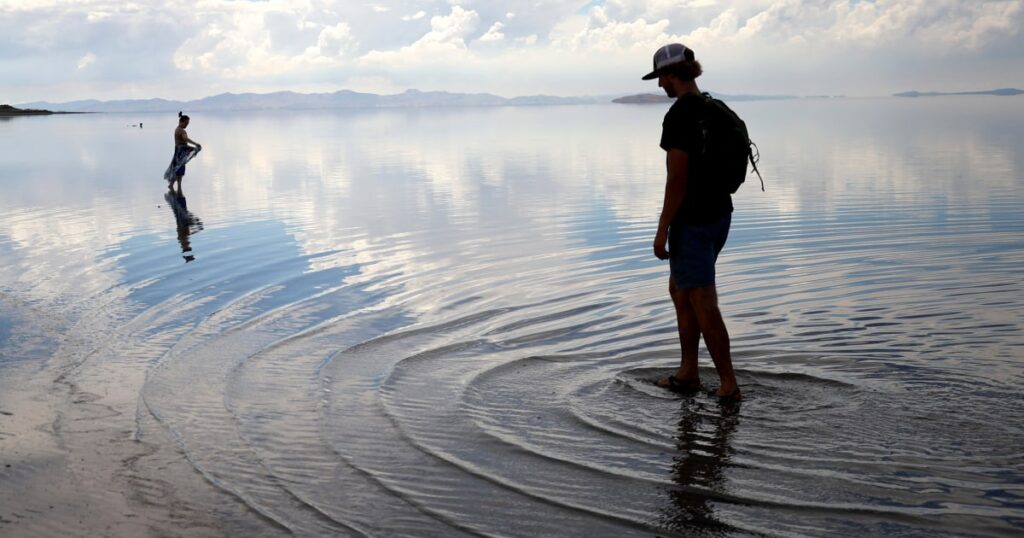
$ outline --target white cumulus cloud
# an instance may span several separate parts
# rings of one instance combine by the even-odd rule
[[[321,30],[318,38],[317,53],[326,57],[335,57],[343,55],[346,51],[354,45],[355,41],[348,24],[343,22],[335,25],[326,27]]]
[[[34,100],[52,94],[77,98],[149,97],[195,98],[219,91],[252,91],[358,88],[368,91],[413,87],[459,91],[487,91],[509,95],[546,92],[559,95],[653,91],[637,79],[648,68],[652,51],[666,42],[680,41],[694,48],[705,69],[701,87],[728,93],[819,93],[874,94],[911,89],[976,89],[1024,85],[1024,0],[582,0],[509,0],[501,3],[476,0],[371,0],[366,3],[343,0],[167,0],[157,3],[111,0],[0,0],[0,83],[13,99]],[[68,84],[68,65],[84,74]]]
[[[591,10],[587,19],[580,25],[567,24],[555,29],[551,35],[552,45],[557,48],[580,53],[600,52],[618,54],[632,54],[644,51],[651,51],[668,42],[682,39],[668,32],[670,21],[666,19],[648,22],[643,18],[632,20],[619,20],[612,18],[604,8],[596,7]]]
[[[193,71],[233,79],[256,78],[306,72],[340,66],[342,58],[358,44],[347,21],[338,22],[329,14],[299,3],[297,8],[286,3],[249,4],[244,8],[224,12],[218,17],[209,17],[197,32],[183,42],[173,53],[174,66],[183,71]]]
[[[77,63],[77,67],[79,70],[83,70],[93,63],[97,58],[97,56],[91,52],[89,52],[80,58]]]
[[[502,41],[505,36],[502,32],[504,25],[502,22],[495,22],[488,30],[488,31],[479,38],[479,41],[484,42],[493,42]]]
[[[448,15],[431,17],[431,30],[411,44],[395,50],[374,50],[367,53],[356,62],[365,66],[386,66],[390,68],[405,66],[413,67],[442,64],[463,60],[470,57],[465,40],[476,28],[479,22],[479,16],[476,11],[466,9],[455,4]]]

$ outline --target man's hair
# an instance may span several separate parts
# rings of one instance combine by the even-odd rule
[[[663,68],[666,74],[674,76],[685,81],[693,81],[702,74],[702,67],[698,60],[686,60]]]

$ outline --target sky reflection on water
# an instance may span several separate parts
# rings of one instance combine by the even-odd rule
[[[533,532],[563,528],[568,506],[579,531],[639,533],[658,527],[685,534],[962,532],[983,523],[981,535],[998,535],[1019,527],[1019,502],[997,491],[1019,492],[1024,473],[1019,456],[1005,448],[1023,443],[1021,399],[1024,297],[1017,274],[1024,263],[1024,128],[1014,97],[735,102],[760,148],[766,193],[751,178],[736,197],[733,232],[719,263],[719,285],[745,395],[753,395],[736,415],[721,414],[702,398],[679,401],[651,388],[644,379],[672,365],[678,352],[666,290],[667,267],[649,252],[664,182],[664,154],[656,147],[664,106],[603,106],[194,114],[188,133],[205,148],[188,166],[181,199],[168,194],[161,175],[171,155],[174,115],[86,115],[22,118],[0,123],[0,292],[0,363],[29,348],[25,319],[47,317],[82,341],[102,338],[83,329],[102,325],[126,356],[96,352],[86,343],[69,350],[87,357],[74,371],[102,387],[103,369],[139,372],[139,413],[174,434],[192,465],[258,510],[298,533],[319,534],[366,523],[386,496],[402,514],[387,531],[441,535],[455,528],[487,532],[504,524],[472,499],[534,511]],[[348,498],[331,488],[342,476],[366,489]],[[423,470],[421,484],[403,480],[412,469]],[[623,501],[608,484],[632,493]],[[325,520],[302,516],[312,506]]]
[[[588,242],[586,234],[572,234],[573,223],[599,218],[611,230],[653,221],[661,188],[662,156],[652,145],[660,126],[660,107],[609,106],[560,108],[417,110],[202,115],[190,129],[192,136],[205,143],[205,151],[190,168],[184,186],[194,211],[216,225],[255,219],[284,221],[306,253],[325,252],[357,237],[364,240],[421,231],[438,245],[464,228],[538,230],[537,236]],[[757,227],[744,225],[757,219],[790,222],[802,233],[821,225],[808,217],[820,214],[829,221],[876,223],[898,219],[933,230],[964,225],[1021,230],[1005,200],[1014,194],[1020,162],[1020,137],[1005,136],[1012,122],[1000,102],[970,99],[971,122],[946,102],[874,100],[844,102],[738,103],[764,156],[769,192],[746,187],[737,198],[739,232],[730,243],[763,238]],[[20,119],[7,123],[1,179],[9,240],[31,253],[89,241],[93,250],[144,230],[166,231],[158,206],[161,180],[153,171],[169,158],[170,137],[156,116],[87,115]],[[42,218],[16,218],[26,210],[59,216],[36,230]],[[135,119],[145,119],[146,130],[127,128]],[[990,218],[978,219],[977,210],[990,212]]]

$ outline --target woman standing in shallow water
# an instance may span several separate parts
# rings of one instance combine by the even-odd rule
[[[179,122],[177,127],[174,132],[174,139],[175,143],[174,154],[171,166],[174,169],[168,181],[169,188],[173,188],[176,181],[180,192],[182,179],[185,172],[185,165],[191,153],[200,151],[202,148],[201,144],[189,138],[185,129],[189,124],[190,120],[189,116],[183,114],[179,110]],[[194,148],[188,145],[193,144]]]

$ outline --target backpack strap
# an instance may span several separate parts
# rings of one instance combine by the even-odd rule
[[[750,145],[751,149],[748,154],[748,158],[753,170],[757,175],[759,179],[761,184],[762,192],[765,192],[765,189],[763,179],[757,167],[757,163],[759,162],[759,150],[756,144],[752,141],[750,141]]]

